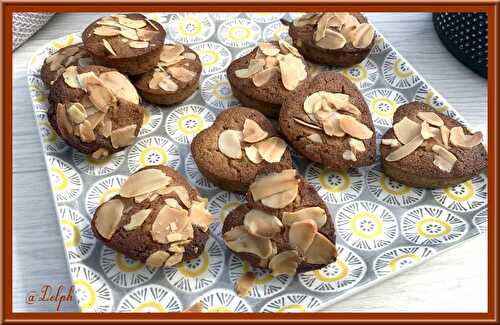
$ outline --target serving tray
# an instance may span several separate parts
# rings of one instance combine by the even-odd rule
[[[224,71],[231,61],[250,52],[258,42],[283,38],[290,41],[286,27],[279,22],[280,18],[294,19],[302,13],[153,13],[146,16],[159,22],[167,29],[168,40],[187,44],[199,54],[204,65],[199,90],[185,102],[167,109],[146,103],[145,121],[134,145],[101,163],[68,147],[54,132],[47,119],[47,90],[40,78],[40,69],[46,57],[62,47],[79,42],[79,35],[71,34],[52,41],[41,48],[33,55],[28,68],[28,81],[36,120],[44,152],[67,258],[79,306],[82,312],[142,312],[183,311],[199,300],[203,303],[204,311],[221,312],[292,312],[315,311],[397,274],[445,250],[487,231],[487,177],[484,173],[460,185],[447,189],[427,190],[410,188],[384,176],[379,164],[345,173],[333,172],[294,153],[293,157],[298,170],[317,190],[330,209],[337,231],[338,260],[323,269],[294,276],[271,277],[268,272],[256,269],[257,284],[246,298],[238,297],[234,291],[234,284],[242,274],[253,268],[226,249],[221,239],[221,223],[229,211],[243,201],[243,196],[218,189],[200,174],[189,151],[189,143],[199,131],[210,126],[221,111],[239,103],[233,96]],[[149,164],[165,164],[176,169],[209,200],[209,209],[216,221],[211,227],[212,234],[202,255],[175,268],[154,269],[129,259],[105,246],[94,238],[90,226],[90,220],[97,206],[117,193],[119,187],[131,173]],[[424,102],[467,125],[465,120],[418,74],[381,34],[377,33],[376,43],[369,57],[358,65],[345,69],[337,69],[358,86],[370,108],[378,138],[391,126],[393,113],[399,105],[415,100]],[[333,68],[315,65],[315,72]]]

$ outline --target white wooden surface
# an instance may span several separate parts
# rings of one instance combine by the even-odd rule
[[[13,96],[14,100],[13,115],[13,148],[14,220],[13,311],[54,311],[54,305],[45,303],[29,304],[25,302],[27,294],[45,284],[70,286],[70,279],[40,144],[34,119],[26,79],[26,68],[30,57],[35,50],[50,40],[72,32],[80,31],[100,14],[57,14],[47,25],[26,43],[13,53]],[[328,309],[334,311],[358,312],[425,311],[484,312],[487,307],[487,253],[486,236],[479,236],[401,275],[343,301]],[[486,131],[487,117],[486,113],[487,97],[486,81],[476,75],[458,62],[441,44],[434,31],[429,13],[373,13],[367,15],[384,35],[416,69],[427,80],[476,128]],[[77,305],[68,303],[62,306],[63,311],[77,311]]]

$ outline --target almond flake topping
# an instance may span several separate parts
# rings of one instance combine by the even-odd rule
[[[283,226],[281,222],[277,217],[260,210],[253,209],[246,213],[244,220],[244,224],[248,232],[253,235],[258,237],[265,238],[272,238],[281,231]]]
[[[257,145],[260,156],[266,161],[270,163],[277,162],[281,161],[282,157],[286,150],[287,146],[285,141],[278,137],[271,137],[261,142]]]
[[[450,137],[449,139],[452,145],[463,148],[471,148],[478,145],[482,142],[482,132],[477,132],[471,135],[466,135],[462,127],[453,127],[450,131]]]
[[[432,125],[439,127],[445,124],[444,123],[443,121],[436,113],[432,112],[418,112],[417,115],[417,117],[424,121],[425,121]]]
[[[252,163],[256,164],[260,164],[263,160],[263,159],[259,153],[257,148],[256,145],[252,145],[244,148],[245,153],[247,157]]]
[[[305,255],[307,255],[305,259],[307,263],[316,264],[328,264],[335,258],[337,254],[335,246],[328,238],[321,234],[322,233],[317,232]]]
[[[432,150],[437,154],[435,154],[433,163],[439,168],[444,171],[449,173],[450,172],[451,172],[457,160],[456,156],[443,147],[442,147],[438,145],[433,145]]]
[[[421,131],[421,125],[406,117],[405,117],[397,123],[393,125],[393,129],[396,137],[402,144],[406,144],[416,137]]]
[[[322,227],[326,224],[327,217],[326,213],[324,209],[320,207],[308,207],[292,212],[284,212],[282,219],[283,224],[290,227],[293,223],[298,222],[305,220],[312,220],[315,222],[318,229]]]
[[[317,225],[314,221],[310,219],[295,222],[290,226],[288,235],[289,237],[289,241],[291,246],[297,249],[300,253],[304,254],[308,249],[312,242],[315,236],[318,231]]]
[[[241,297],[244,297],[249,296],[248,295],[255,284],[257,279],[257,277],[253,272],[249,271],[248,271],[244,273],[243,273],[239,280],[237,281],[235,289],[237,294]]]
[[[110,43],[105,39],[102,39],[103,44],[106,50],[114,56],[118,56],[117,55]]]
[[[122,197],[129,198],[146,194],[157,190],[170,184],[171,180],[171,177],[165,175],[161,170],[154,168],[149,168],[137,172],[128,177],[128,178],[122,186],[119,193]]]
[[[419,147],[424,141],[424,140],[420,134],[419,133],[416,137],[407,143],[393,151],[386,156],[385,160],[390,162],[393,161],[397,161],[409,155]]]
[[[118,225],[121,220],[122,215],[124,207],[122,201],[119,199],[113,199],[106,202],[99,207],[96,214],[95,225],[97,232],[104,238],[109,240],[113,235],[117,229]]]
[[[251,143],[255,143],[265,139],[268,136],[268,132],[264,131],[260,126],[260,125],[253,120],[251,119],[245,119],[243,127],[243,140],[246,142]]]
[[[113,36],[120,35],[120,30],[107,26],[99,26],[94,29],[93,34],[100,36]]]
[[[220,133],[218,140],[218,145],[219,151],[229,158],[236,159],[242,159],[241,142],[243,139],[243,132],[234,130],[225,130]]]
[[[300,262],[300,258],[295,250],[288,250],[280,253],[272,257],[269,263],[269,267],[272,271],[272,275],[275,276],[282,274],[294,275]]]
[[[111,142],[113,147],[116,148],[124,147],[129,145],[133,143],[134,140],[136,135],[135,132],[137,127],[136,124],[132,124],[118,129],[112,130],[110,137],[111,137]]]
[[[128,43],[129,47],[139,49],[143,48],[147,48],[149,46],[149,42],[145,41],[132,41]]]
[[[233,251],[237,253],[249,253],[254,254],[262,258],[267,258],[271,256],[273,252],[273,248],[271,240],[259,237],[252,235],[247,231],[245,226],[237,226],[226,232],[223,236],[224,241],[227,247]]]

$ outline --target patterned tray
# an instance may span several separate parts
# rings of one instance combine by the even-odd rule
[[[232,60],[246,54],[261,40],[288,39],[287,28],[280,24],[279,18],[295,18],[301,14],[270,13],[170,14],[156,13],[147,15],[163,24],[171,40],[188,44],[200,55],[203,65],[200,89],[186,101],[168,110],[147,104],[145,120],[137,140],[130,148],[100,163],[67,147],[50,126],[47,119],[47,89],[39,78],[40,67],[46,57],[60,48],[80,41],[79,35],[69,35],[50,42],[34,54],[28,68],[28,80],[36,119],[44,151],[67,257],[80,309],[87,312],[132,311],[182,311],[201,299],[207,311],[250,312],[307,311],[318,310],[382,280],[485,231],[487,226],[487,176],[483,174],[456,187],[431,191],[407,187],[384,176],[378,164],[346,173],[333,172],[294,154],[294,160],[299,170],[317,190],[332,212],[337,230],[338,261],[322,269],[292,277],[284,275],[273,278],[266,272],[255,270],[258,280],[249,297],[242,299],[233,292],[234,282],[252,267],[226,250],[220,237],[221,223],[228,212],[244,199],[241,195],[219,190],[200,174],[189,152],[189,143],[199,131],[210,126],[219,112],[238,103],[231,93],[224,71]],[[96,241],[91,231],[89,221],[97,206],[114,195],[129,174],[148,164],[166,164],[178,170],[209,199],[209,208],[217,221],[211,226],[212,234],[201,257],[176,268],[154,269],[129,259]],[[370,108],[379,138],[392,122],[392,115],[398,106],[412,100],[423,101],[465,124],[462,118],[405,60],[379,33],[370,57],[359,65],[339,71],[357,84]],[[326,66],[314,66],[319,70],[327,70]]]

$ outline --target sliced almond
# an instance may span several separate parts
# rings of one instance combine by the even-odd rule
[[[174,208],[181,208],[181,207],[177,200],[172,198],[166,198],[164,201],[167,206]]]
[[[173,92],[177,91],[178,87],[178,85],[169,77],[171,76],[164,76],[160,81],[158,84],[159,88],[163,89],[165,91],[169,92]]]
[[[237,282],[235,288],[235,290],[238,296],[243,297],[249,296],[248,295],[255,284],[257,279],[257,277],[253,272],[249,271],[246,271],[240,278]]]
[[[277,234],[281,232],[283,226],[280,220],[276,216],[272,215],[257,209],[253,209],[245,214],[244,220],[244,224],[248,232],[253,235],[258,237],[265,238],[272,238]]]
[[[139,49],[147,48],[149,46],[149,42],[145,41],[132,41],[128,43],[129,47]]]
[[[72,122],[76,124],[82,123],[87,117],[87,114],[85,108],[79,103],[74,103],[67,109],[67,113],[70,120]]]
[[[206,232],[208,230],[208,226],[213,223],[213,217],[210,212],[206,209],[204,203],[195,201],[194,200],[190,208],[189,215],[192,224],[199,227],[204,231]]]
[[[176,186],[169,186],[165,188],[158,189],[156,192],[161,195],[166,195],[171,193],[175,193],[176,195],[186,208],[190,208],[192,203],[191,200],[188,190],[183,186],[178,185]]]
[[[137,29],[136,32],[138,39],[142,40],[143,41],[151,41],[154,37],[154,36],[158,34],[158,32],[145,29]]]
[[[353,34],[352,43],[354,47],[359,48],[361,49],[366,48],[371,44],[374,38],[375,32],[375,31],[372,25],[368,23],[362,23],[357,26],[356,27]]]
[[[109,151],[107,149],[103,148],[99,148],[99,149],[92,153],[92,155],[91,155],[93,159],[98,160],[103,159],[109,156]]]
[[[106,39],[102,39],[103,45],[107,51],[113,55],[113,56],[117,56],[116,52],[115,51],[111,45]]]
[[[109,138],[111,134],[112,130],[112,121],[105,115],[103,120],[98,124],[98,132],[103,136],[106,138]]]
[[[91,84],[92,83],[96,84],[100,84],[100,82],[99,78],[95,73],[91,71],[92,72],[88,72],[80,74],[77,75],[77,79],[80,85],[80,88],[87,89],[87,80],[92,80]]]
[[[159,31],[159,28],[149,19],[145,19],[147,23],[157,31]]]
[[[162,78],[168,77],[166,73],[167,72],[155,71],[151,79],[148,84],[149,88],[152,89],[159,89],[159,83],[164,79]]]
[[[152,192],[169,185],[171,181],[171,177],[165,175],[160,169],[152,168],[147,168],[149,169],[144,169],[137,172],[128,177],[128,178],[122,186],[119,194],[123,197],[127,198],[131,198],[137,196],[146,194]]]
[[[278,39],[280,40],[278,41],[281,51],[285,54],[291,53],[293,55],[297,57],[302,58],[302,56],[296,48],[289,43],[282,39]]]
[[[333,13],[324,13],[318,20],[315,34],[314,35],[314,41],[317,42],[324,38],[326,35],[326,30],[328,29],[330,21],[336,15]]]
[[[433,162],[437,167],[446,172],[451,172],[457,160],[456,156],[445,148],[438,145],[433,145],[432,150],[437,154],[434,156],[434,160]]]
[[[93,34],[100,36],[105,36],[105,37],[109,36],[113,36],[120,35],[120,30],[113,28],[109,26],[99,26],[94,29]]]
[[[308,207],[292,212],[284,212],[283,214],[282,221],[284,225],[289,226],[296,222],[299,222],[305,220],[313,220],[316,224],[318,229],[322,227],[326,223],[327,217],[325,210],[320,207]]]
[[[358,161],[357,160],[356,156],[354,152],[350,150],[345,150],[342,156],[344,160],[354,161]]]
[[[78,126],[79,134],[81,141],[85,143],[90,143],[96,140],[95,134],[89,121],[85,120]]]
[[[341,129],[346,133],[356,138],[361,139],[370,139],[373,135],[373,131],[368,128],[368,127],[351,116],[345,115],[339,115],[339,124]]]
[[[263,69],[265,65],[265,60],[263,59],[251,59],[247,68],[245,69],[240,69],[235,71],[235,75],[239,78],[249,78],[253,76],[255,74],[263,70]]]
[[[123,202],[119,199],[113,199],[102,204],[98,209],[96,214],[95,225],[97,232],[104,238],[109,240],[113,235],[117,229],[121,219],[124,207]]]
[[[345,134],[344,130],[341,128],[340,121],[341,116],[345,116],[344,115],[335,113],[336,112],[332,112],[328,117],[321,122],[325,133],[330,136],[343,137]]]
[[[321,15],[317,13],[309,13],[307,14],[306,14],[293,21],[293,25],[298,27],[302,27],[308,25],[315,25],[320,17]]]
[[[189,52],[187,52],[182,54],[182,57],[188,60],[195,61],[197,57],[196,58],[196,54]]]
[[[72,135],[74,130],[72,125],[67,115],[67,113],[66,109],[64,105],[60,103],[58,103],[56,109],[56,117],[57,125],[62,135],[64,135],[68,137]]]
[[[199,313],[203,312],[204,308],[203,302],[199,301],[195,303],[192,306],[185,310],[183,311],[186,312],[194,312]]]
[[[423,121],[421,125],[421,134],[425,141],[426,140],[434,137],[435,134],[429,125],[426,121]]]
[[[162,267],[167,259],[170,255],[168,252],[161,250],[157,250],[159,251],[156,251],[148,257],[145,263],[147,266],[154,267]]]
[[[228,248],[237,253],[249,253],[254,254],[262,258],[267,258],[271,256],[273,252],[273,248],[271,240],[258,237],[252,235],[248,232],[244,226],[237,226],[228,231],[229,232],[224,233],[223,238],[225,243]]]
[[[419,147],[424,141],[425,140],[421,137],[420,132],[416,137],[407,143],[400,147],[399,147],[390,153],[386,156],[385,160],[390,162],[393,161],[397,161],[409,155]]]
[[[284,208],[293,202],[296,198],[298,194],[298,184],[295,184],[289,189],[285,191],[274,194],[265,198],[261,199],[261,202],[264,206],[275,209],[280,209]]]
[[[268,68],[277,67],[279,66],[279,62],[277,58],[269,56],[265,58],[265,66],[266,70]],[[278,71],[279,73],[279,70]]]
[[[119,16],[118,19],[118,23],[122,25],[130,28],[137,29],[145,27],[147,23],[143,20],[136,20],[125,17]]]
[[[285,141],[278,137],[271,137],[261,142],[257,145],[260,156],[266,161],[270,163],[276,162],[280,162],[284,153],[285,153],[287,146]]]
[[[120,35],[126,38],[132,40],[137,41],[139,40],[138,33],[133,29],[123,29],[120,31]]]
[[[87,82],[87,88],[89,99],[96,108],[105,113],[107,113],[110,107],[114,106],[116,103],[116,99],[112,93],[105,87],[101,85],[95,84],[91,84],[89,79]]]
[[[158,213],[151,227],[151,233],[153,240],[159,243],[166,244],[175,241],[175,237],[167,236],[174,233],[179,229],[184,229],[189,222],[188,211],[181,209],[172,208],[168,206],[163,206]],[[171,224],[174,224],[175,230],[172,228]]]
[[[387,145],[393,147],[398,147],[402,144],[396,139],[392,138],[387,138],[389,139],[382,139],[381,143],[384,145]]]
[[[300,262],[300,258],[295,250],[287,250],[289,251],[284,251],[272,257],[269,263],[269,267],[272,271],[272,275],[275,276],[282,274],[294,275]]]
[[[406,117],[405,117],[397,123],[393,125],[393,129],[396,137],[402,144],[406,144],[416,137],[421,131],[421,125]]]
[[[271,43],[265,42],[260,42],[258,46],[264,55],[269,56],[276,56],[280,51],[280,49],[276,47]]]
[[[141,210],[132,215],[128,224],[123,226],[123,228],[127,231],[131,231],[136,229],[141,226],[146,219],[151,213],[153,209],[144,209],[146,210]]]
[[[104,120],[106,114],[104,112],[98,111],[97,112],[87,117],[87,119],[91,125],[92,129],[95,129],[98,124],[102,121]]]
[[[254,145],[250,146],[248,146],[244,148],[245,153],[247,157],[252,163],[256,164],[260,164],[263,160],[263,159],[259,153],[257,147]]]
[[[76,66],[70,66],[64,70],[63,75],[64,82],[70,87],[75,88],[80,88],[80,84],[77,77],[78,74]]]
[[[171,267],[176,265],[182,262],[183,258],[183,254],[181,253],[176,253],[167,258],[167,259],[164,264],[165,267]]]
[[[436,113],[432,112],[418,112],[417,115],[417,117],[424,121],[425,121],[432,125],[439,127],[445,124],[444,123],[443,121]]]
[[[274,75],[279,74],[280,70],[278,67],[274,66],[274,67],[267,68],[257,73],[252,76],[252,80],[253,84],[257,87],[260,87],[269,82]]]
[[[330,240],[321,233],[317,232],[314,238],[305,255],[305,260],[307,263],[314,264],[322,265],[331,263],[337,255],[336,247]]]
[[[344,36],[340,33],[329,29],[325,31],[325,36],[318,41],[317,40],[316,45],[322,48],[335,50],[336,49],[340,49],[344,47],[347,41]]]
[[[243,132],[235,130],[225,130],[221,132],[218,138],[218,147],[221,153],[230,158],[235,159],[241,159],[242,157],[241,146],[241,142],[243,138]]]
[[[135,104],[139,104],[139,96],[137,90],[126,76],[117,71],[108,71],[100,74],[99,78],[103,85],[105,87],[110,90],[113,95],[119,98],[124,99],[130,102]]]
[[[118,148],[127,146],[133,143],[134,139],[135,139],[136,135],[135,133],[137,128],[136,124],[132,124],[134,125],[129,125],[112,131],[110,136],[112,145],[114,148]]]
[[[164,45],[160,56],[160,60],[164,62],[167,62],[176,57],[180,56],[184,51],[185,50],[183,45],[178,43],[177,44],[171,45]]]
[[[444,146],[447,148],[449,145],[450,132],[449,128],[445,125],[444,125],[440,127],[441,140],[442,140]]]
[[[478,145],[482,142],[482,132],[477,132],[471,135],[466,135],[462,127],[458,126],[459,127],[453,127],[450,131],[450,137],[449,139],[452,145],[462,148],[471,148]]]
[[[256,179],[250,186],[249,189],[251,193],[254,200],[257,201],[274,194],[288,190],[294,187],[293,185],[298,184],[298,179],[296,179],[296,169],[288,169],[280,172],[258,177]]]
[[[186,69],[182,67],[170,67],[166,70],[172,75],[172,77],[178,80],[186,83],[190,81],[195,78],[196,74],[196,73],[190,70]]]
[[[363,141],[357,139],[351,138],[349,138],[348,142],[352,152],[356,153],[357,152],[365,152],[366,150],[366,148]]]
[[[279,65],[281,73],[282,82],[284,86],[287,90],[293,90],[297,87],[299,83],[307,78],[306,68],[302,60],[292,54],[285,54],[281,60],[279,60]]]
[[[322,130],[322,128],[314,124],[310,123],[307,122],[297,118],[293,118],[295,122],[296,122],[307,127],[318,130]]]
[[[268,132],[264,131],[260,126],[260,125],[253,120],[248,118],[244,120],[243,131],[243,139],[245,142],[254,143],[258,142],[264,139],[268,136]]]
[[[316,223],[310,219],[294,222],[289,229],[288,236],[290,245],[296,249],[303,254],[307,251],[313,240],[318,230]]]
[[[308,139],[312,142],[322,144],[323,142],[321,135],[317,133],[314,133],[307,136],[307,140]]]

